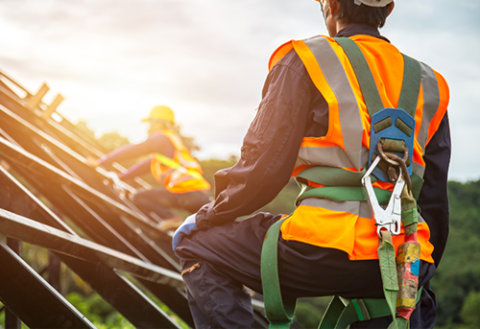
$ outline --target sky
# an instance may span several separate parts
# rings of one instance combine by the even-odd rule
[[[57,111],[73,122],[84,120],[99,135],[116,130],[134,142],[141,142],[146,136],[146,126],[141,121],[155,104],[164,104],[173,108],[184,135],[192,136],[202,149],[194,155],[200,158],[227,158],[231,155],[239,155],[242,141],[261,98],[262,87],[268,72],[267,65],[270,56],[278,46],[292,39],[303,39],[319,34],[327,34],[318,4],[312,0],[244,0],[238,1],[207,0],[0,0],[0,71],[10,76],[32,92],[36,92],[44,81],[51,88],[45,99],[48,104],[58,92],[66,98]],[[397,0],[395,8],[381,32],[403,52],[429,65],[444,76],[449,84],[451,99],[449,109],[453,150],[449,178],[461,181],[480,179],[480,152],[469,147],[478,139],[475,135],[480,129],[480,1],[462,0]]]

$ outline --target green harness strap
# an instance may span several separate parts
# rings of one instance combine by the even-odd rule
[[[344,37],[340,38],[334,38],[339,44],[345,52],[351,64],[356,76],[370,116],[385,108],[381,100],[375,81],[364,56],[360,49],[352,39]],[[421,80],[421,70],[420,63],[408,56],[402,54],[404,61],[404,70],[401,93],[397,107],[404,110],[414,118],[419,95]]]
[[[401,92],[399,100],[397,107],[404,110],[414,118],[415,116],[416,108],[420,91],[421,79],[421,68],[419,62],[406,55],[402,54],[404,61],[404,73]]]
[[[270,324],[269,329],[288,329],[293,320],[294,311],[295,311],[296,300],[285,301],[285,306],[282,298],[278,272],[278,242],[281,225],[287,216],[273,224],[268,230],[262,247],[261,258],[261,274],[263,293],[264,298],[265,312]]]
[[[345,52],[353,68],[368,110],[370,117],[385,108],[377,89],[375,81],[364,56],[360,49],[353,40],[345,37],[340,38],[334,38],[343,49]]]
[[[316,198],[325,199],[338,202],[349,201],[367,201],[366,191],[364,187],[342,186],[325,186],[327,187],[315,188],[309,189],[308,187],[300,194],[296,201],[297,205],[303,200],[309,198]],[[375,193],[380,204],[387,204],[389,200],[391,195],[391,191],[381,189],[377,188],[374,188]]]
[[[383,317],[391,315],[391,311],[385,299],[353,299],[349,300],[335,295],[330,302],[318,328],[321,329],[343,329],[354,322],[371,320],[372,319]],[[419,302],[422,290],[422,288],[419,288],[417,296],[417,303]]]
[[[298,182],[303,180],[309,181],[328,186],[356,186],[361,187],[363,186],[361,181],[366,172],[368,164],[365,164],[363,170],[359,172],[356,172],[340,168],[332,167],[326,167],[316,166],[306,169],[299,173],[296,177]],[[374,177],[372,177],[372,183],[378,180]]]
[[[361,180],[366,171],[366,164],[363,171],[359,172],[354,172],[340,168],[328,167],[322,167],[318,166],[309,168],[297,175],[297,180],[303,187],[296,201],[297,206],[303,200],[309,198],[320,198],[338,202],[347,201],[367,201],[365,189],[362,185]],[[411,175],[412,187],[412,192],[415,199],[418,199],[423,182],[423,178],[415,173]],[[391,195],[391,191],[374,188],[379,204],[387,204]],[[313,188],[302,183],[307,180],[318,184],[327,185],[319,188]],[[376,179],[372,179],[373,183]],[[338,182],[335,185],[335,180]]]
[[[394,328],[397,328],[397,323],[395,320],[395,314],[397,293],[399,289],[396,266],[395,249],[390,231],[385,230],[380,230],[381,238],[380,244],[377,252],[378,252],[379,261],[385,299],[390,311],[390,314],[393,318]]]

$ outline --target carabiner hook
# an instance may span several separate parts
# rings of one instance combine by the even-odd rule
[[[386,208],[382,208],[379,203],[374,190],[371,180],[371,174],[380,161],[381,157],[377,157],[373,162],[362,179],[362,183],[365,188],[367,196],[367,201],[371,210],[373,219],[375,220],[377,228],[377,234],[381,237],[380,230],[383,228],[387,229],[392,235],[396,235],[400,234],[401,228],[401,194],[406,182],[403,178],[401,166],[400,169],[399,177],[395,185],[392,194]]]

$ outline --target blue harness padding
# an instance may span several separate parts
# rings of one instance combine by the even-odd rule
[[[386,108],[374,114],[373,115],[371,121],[371,135],[369,157],[369,166],[372,164],[374,155],[379,156],[378,151],[376,146],[378,142],[387,139],[403,141],[408,150],[408,158],[407,165],[409,177],[412,175],[412,165],[415,124],[414,118],[402,109]],[[381,181],[389,182],[390,180],[387,173],[382,170],[377,166],[372,173]],[[383,121],[384,123],[381,130],[375,131],[375,125]],[[402,158],[404,157],[404,154],[399,152],[394,152],[387,150],[387,151],[395,154]]]

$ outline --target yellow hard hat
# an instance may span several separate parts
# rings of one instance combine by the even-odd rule
[[[152,108],[148,117],[142,120],[143,122],[147,122],[153,119],[160,119],[172,122],[174,124],[175,124],[174,115],[174,113],[170,107],[163,105],[157,105]]]

